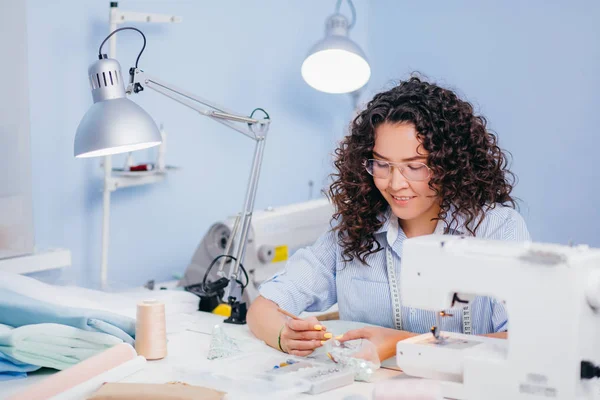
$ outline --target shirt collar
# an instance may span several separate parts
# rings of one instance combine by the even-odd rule
[[[439,220],[436,227],[434,234],[441,234],[464,235],[467,230],[464,228],[465,218],[460,214],[456,216],[456,222],[450,230],[446,233],[446,221],[450,222],[452,214],[454,211],[454,206],[451,206],[447,214],[446,220]],[[383,221],[383,224],[374,234],[387,233],[391,228],[396,229],[392,225],[397,219],[393,214],[391,208],[388,207],[388,209],[378,217],[380,221]]]
[[[379,221],[383,221],[383,225],[376,231],[375,230],[375,234],[383,233],[387,233],[388,229],[389,230],[392,219],[392,213],[391,208],[388,207],[386,211],[378,216]]]

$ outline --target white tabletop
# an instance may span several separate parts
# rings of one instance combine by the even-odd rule
[[[267,370],[278,362],[283,362],[289,357],[269,347],[254,337],[246,325],[223,324],[223,316],[202,312],[171,314],[167,320],[168,342],[168,356],[161,360],[149,361],[144,369],[126,378],[123,382],[163,383],[173,381],[181,381],[205,386],[209,386],[211,374],[228,379],[236,379],[229,384],[242,386],[249,381],[254,373]],[[316,395],[299,394],[292,398],[329,399],[327,400],[344,399],[352,395],[370,399],[376,382],[402,374],[396,370],[380,369],[376,373],[372,383],[356,382],[350,385]],[[241,353],[230,357],[211,361],[207,359],[212,329],[216,324],[220,324],[226,333],[240,344]],[[0,382],[0,398],[4,398],[48,376],[50,369],[31,374],[28,378],[4,382]],[[261,394],[261,398],[281,398],[282,393],[270,395]],[[230,389],[231,396],[225,398],[235,397],[236,389]],[[227,381],[220,380],[217,384],[222,385]],[[248,380],[244,381],[245,376]]]

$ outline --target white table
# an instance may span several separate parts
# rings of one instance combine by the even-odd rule
[[[275,359],[284,361],[287,356],[267,346],[252,335],[247,325],[222,324],[224,317],[202,312],[172,314],[167,319],[168,343],[168,356],[161,360],[149,361],[144,369],[126,378],[123,382],[165,383],[171,381],[185,381],[194,385],[194,373],[197,377],[200,370],[208,370],[225,375],[241,377],[245,371],[254,372],[270,364],[264,360]],[[370,399],[376,382],[400,375],[398,371],[379,368],[372,383],[355,382],[351,385],[317,395],[299,394],[292,398],[336,400],[343,399],[350,395],[361,396],[366,399]],[[226,333],[241,343],[242,355],[211,361],[206,358],[209,348],[211,338],[210,334],[215,324],[221,324]],[[50,370],[35,373],[25,379],[0,382],[0,399],[5,397],[48,376]],[[276,398],[279,396],[267,396],[266,398]]]

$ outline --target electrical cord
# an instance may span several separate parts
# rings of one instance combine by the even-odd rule
[[[206,281],[209,274],[211,270],[218,260],[225,257],[229,258],[230,260],[237,261],[237,259],[233,256],[224,254],[216,257],[211,263],[208,269],[207,269],[203,278],[202,285],[202,289],[206,291]],[[246,270],[240,262],[240,268],[244,274],[246,279],[246,283],[245,285],[240,281],[236,279],[236,282],[240,284],[242,287],[242,294],[244,289],[248,286],[249,282],[249,278],[248,274]]]
[[[258,111],[260,111],[264,113],[266,117],[264,118],[266,119],[270,119],[270,117],[268,113],[262,108],[258,107],[260,108],[256,108],[251,112],[250,117],[251,118],[253,117],[255,112]]]
[[[349,30],[353,28],[355,24],[356,20],[356,11],[354,6],[352,0],[347,0],[347,2],[351,10],[352,16],[352,20],[348,27]],[[336,13],[339,13],[340,11],[342,0],[338,0],[336,6]]]
[[[255,115],[253,114],[257,111],[260,111],[264,113],[265,115],[265,119],[268,119],[269,121],[270,117],[269,114],[262,108],[258,107],[260,108],[255,108],[251,113],[249,117],[250,118],[251,118]],[[249,126],[250,131],[254,132],[253,127],[252,129],[253,125],[250,123],[248,123],[248,128]]]
[[[136,70],[137,69],[139,60],[146,46],[146,38],[142,31],[136,28],[130,27],[124,27],[115,30],[108,35],[101,44],[99,50],[99,58],[102,58],[102,48],[106,41],[117,32],[125,30],[132,30],[136,31],[142,35],[143,39],[143,45],[141,50],[137,57],[135,65]]]

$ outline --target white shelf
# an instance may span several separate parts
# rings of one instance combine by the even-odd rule
[[[172,171],[176,171],[180,168],[172,166],[168,166],[163,170],[139,171],[126,171],[114,169],[113,168],[111,177],[109,179],[110,183],[109,187],[112,192],[118,189],[129,187],[145,185],[156,183],[164,181],[168,173]]]
[[[166,176],[166,172],[153,171],[147,172],[138,172],[132,173],[130,172],[124,173],[114,172],[110,180],[114,186],[113,190],[128,187],[146,185],[164,181]]]
[[[51,249],[49,250],[37,252],[33,254],[3,259],[0,259],[0,270],[8,272],[23,274],[66,267],[71,265],[71,252],[67,249]]]

